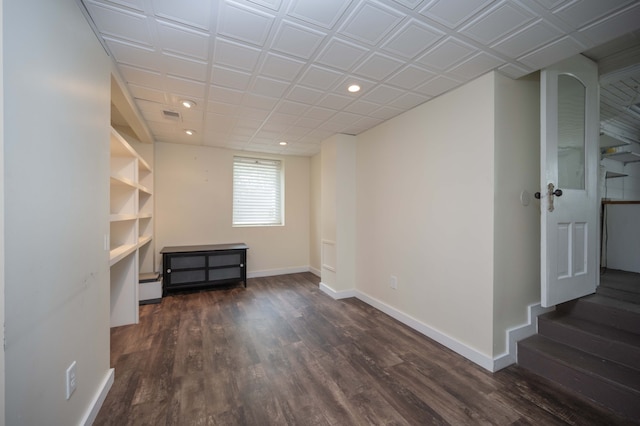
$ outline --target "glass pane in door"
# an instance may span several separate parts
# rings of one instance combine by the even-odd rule
[[[581,81],[571,75],[561,74],[558,78],[558,181],[557,187],[563,189],[585,189],[585,126],[586,88]]]

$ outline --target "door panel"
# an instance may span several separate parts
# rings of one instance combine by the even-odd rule
[[[541,186],[544,190],[541,194],[541,286],[542,306],[548,307],[595,292],[598,279],[598,209],[599,197],[597,191],[599,153],[598,148],[599,122],[597,65],[585,57],[579,55],[545,69],[541,74]]]

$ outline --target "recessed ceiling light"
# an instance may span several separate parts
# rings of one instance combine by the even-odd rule
[[[195,134],[196,133],[195,130],[189,129],[185,129],[184,131],[187,135],[191,136]]]
[[[188,109],[192,108],[196,106],[196,104],[194,101],[188,100],[181,100],[180,102],[182,106]]]
[[[286,141],[283,141],[279,142],[279,145],[284,146],[288,145],[287,144],[287,142]]]
[[[356,93],[356,92],[360,91],[361,87],[360,86],[356,84],[353,84],[348,87],[348,91],[352,93]]]

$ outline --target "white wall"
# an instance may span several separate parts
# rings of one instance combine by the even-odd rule
[[[321,223],[322,225],[321,215],[321,153],[314,155],[310,160],[310,261],[309,261],[312,272],[319,276],[321,273]]]
[[[617,269],[632,272],[640,272],[640,257],[637,250],[638,244],[636,239],[640,232],[640,216],[636,215],[637,206],[621,204],[620,205],[606,204],[603,225],[603,234],[601,252],[601,266],[613,269]],[[625,175],[624,177],[618,177],[601,180],[600,185],[601,197],[613,201],[631,201],[640,202],[640,162],[625,163],[608,158],[603,158],[600,163],[604,170]],[[622,134],[633,137],[634,135],[622,131]],[[635,144],[635,151],[640,145]]]
[[[601,161],[606,170],[627,175],[628,176],[608,179],[604,180],[604,189],[602,197],[614,200],[629,200],[640,201],[640,162],[630,163],[626,164],[606,158]]]
[[[606,265],[608,268],[638,273],[640,273],[640,204],[610,204],[606,206],[606,219],[607,223],[604,241],[606,257]]]
[[[5,336],[4,328],[5,320],[5,270],[4,231],[4,213],[5,209],[4,202],[4,84],[3,71],[4,67],[3,56],[3,0],[0,0],[0,325],[0,341],[4,342]],[[0,350],[0,426],[5,426],[5,357],[4,350]]]
[[[155,143],[155,215],[156,231],[155,246],[157,251],[167,246],[244,242],[249,246],[247,263],[249,276],[278,274],[309,269],[310,199],[310,159],[306,157],[281,157],[269,155],[268,158],[279,158],[283,160],[285,173],[285,225],[262,227],[232,227],[233,155],[266,155],[208,147],[161,143]],[[160,270],[161,256],[157,254],[156,261]]]
[[[320,247],[322,268],[321,266],[321,283],[336,291],[336,271],[337,265],[336,242],[337,237],[336,222],[336,206],[337,152],[337,144],[334,136],[333,140],[327,140],[322,143],[321,154],[321,211],[320,215],[321,219],[321,242]]]
[[[321,249],[322,267],[321,272],[322,288],[329,291],[334,297],[346,290],[354,290],[356,283],[356,267],[355,262],[356,240],[356,197],[356,137],[348,135],[338,134],[322,142],[321,155]]]
[[[527,306],[539,302],[540,292],[539,270],[540,206],[533,198],[539,178],[539,82],[537,78],[515,81],[495,73],[490,73],[462,87],[409,111],[358,136],[357,165],[357,277],[356,294],[400,318],[488,368],[508,350],[507,331],[527,323]],[[520,202],[523,190],[531,197],[528,206]],[[397,290],[390,287],[391,276],[397,277]]]
[[[496,104],[495,125],[495,142],[494,273],[494,355],[507,351],[505,330],[527,322],[527,306],[540,302],[540,203],[532,197],[539,189],[540,161],[540,87],[538,74],[528,79],[514,80],[495,73]],[[529,205],[523,205],[521,195],[524,190],[529,197]]]
[[[104,248],[104,236],[108,234],[109,130],[110,62],[74,0],[36,0],[28,2],[14,1],[4,3],[4,99],[6,103],[4,136],[5,182],[5,254],[6,424],[77,424],[83,420],[109,374],[109,278],[108,253]],[[69,401],[65,399],[65,371],[74,359],[77,363],[77,389]]]
[[[336,235],[337,275],[336,290],[352,289],[357,281],[356,254],[356,215],[357,205],[356,200],[357,138],[349,135],[336,135],[337,146],[336,183]]]
[[[417,107],[358,136],[357,166],[357,290],[390,306],[486,356],[493,355],[493,318],[494,148],[494,79],[491,73],[460,88]],[[398,290],[392,290],[388,284],[391,275],[398,277]]]
[[[640,257],[638,253],[638,246],[637,237],[640,233],[640,218],[637,214],[638,205],[622,204],[606,204],[603,227],[603,234],[601,264],[608,268],[640,273]],[[602,184],[601,191],[601,197],[615,201],[640,201],[640,162],[626,164],[606,158],[599,163],[608,171],[623,174],[627,176],[605,179]]]

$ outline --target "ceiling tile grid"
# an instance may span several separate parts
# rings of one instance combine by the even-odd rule
[[[260,49],[256,48],[229,40],[218,38],[215,42],[213,61],[218,64],[251,72],[256,69],[262,52]]]
[[[640,4],[636,2],[630,6],[617,12],[616,14],[608,16],[590,25],[579,30],[579,34],[584,35],[593,41],[593,45],[596,45],[598,40],[609,40],[609,34],[614,33],[621,35],[628,32],[636,30],[640,21]]]
[[[299,80],[300,83],[306,86],[325,91],[332,89],[343,76],[342,73],[320,66],[314,65],[310,65]]]
[[[420,53],[444,36],[444,33],[432,27],[425,25],[414,19],[410,19],[405,25],[397,30],[381,47],[385,50],[400,57],[411,60]]]
[[[326,46],[316,59],[316,61],[327,66],[332,67],[340,71],[347,71],[353,68],[355,64],[369,52],[368,48],[351,43],[336,36],[336,37],[328,41]]]
[[[573,0],[558,8],[553,13],[569,24],[575,29],[582,27],[611,13],[612,10],[618,9],[633,2],[633,0],[611,0],[603,1],[595,0],[581,1]]]
[[[151,35],[147,23],[147,16],[143,14],[105,4],[87,3],[87,8],[90,12],[95,23],[100,27],[103,34],[117,37],[147,46],[152,46]]]
[[[395,26],[405,18],[400,12],[373,1],[361,1],[359,5],[346,20],[340,29],[340,33],[346,36],[369,45],[375,46],[388,35]]]
[[[640,27],[640,1],[622,0],[293,0],[83,0],[88,12],[156,140],[166,142],[187,143],[297,155],[314,155],[323,139],[336,132],[359,133],[494,69],[515,79]],[[190,112],[179,105],[184,98],[197,102]],[[178,120],[168,120],[162,111],[181,112]],[[356,82],[363,88],[357,93],[348,93],[347,86]],[[184,134],[185,127],[197,131],[192,137]]]
[[[493,2],[489,0],[431,0],[419,13],[446,26],[452,29],[456,28],[486,6]]]
[[[288,15],[318,26],[327,29],[333,28],[349,6],[349,2],[342,0],[324,0],[320,2],[316,0],[294,0],[291,3],[287,13]]]
[[[538,19],[531,23],[510,36],[493,45],[493,49],[510,57],[516,57],[541,47],[551,42],[562,35],[562,31],[554,26],[550,23],[541,19]]]
[[[308,60],[315,52],[322,42],[326,35],[325,33],[299,25],[289,21],[283,20],[278,27],[272,42],[271,49],[287,55],[299,58],[303,60]]]
[[[186,0],[177,1],[173,0],[152,0],[152,6],[153,10],[146,9],[147,14],[154,14],[159,17],[163,17],[167,19],[206,31],[211,30],[211,16],[218,1]]]
[[[497,40],[502,38],[527,24],[535,19],[535,15],[516,3],[502,3],[480,14],[464,27],[460,29],[461,33],[484,45],[490,45]]]
[[[387,82],[392,85],[409,91],[407,94],[412,94],[410,91],[421,83],[435,76],[436,74],[432,72],[415,65],[408,65],[399,71],[394,75],[387,79]]]
[[[187,56],[202,61],[207,61],[209,48],[210,34],[169,23],[158,20],[156,27],[158,34],[158,39],[163,51],[172,53],[179,56]]]
[[[268,37],[275,20],[275,16],[228,1],[220,1],[220,12],[218,16],[218,34],[242,42],[246,42],[259,47],[264,46]],[[206,4],[206,1],[201,2]]]

